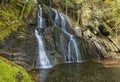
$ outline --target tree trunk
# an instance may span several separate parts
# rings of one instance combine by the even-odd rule
[[[118,50],[119,53],[120,51],[120,49],[118,45],[114,42],[110,36],[108,36],[108,38],[115,46]]]
[[[74,11],[75,13],[75,8],[73,6],[73,10],[72,15],[73,19],[75,19],[75,15],[74,17],[75,14]]]
[[[51,8],[51,0],[49,0],[49,5]]]
[[[0,3],[1,4],[3,5],[7,3],[9,1],[7,0],[1,0]]]
[[[117,35],[117,31],[118,33],[117,28],[115,32],[116,32],[116,42],[118,42]]]
[[[77,15],[77,24],[79,24],[80,18],[80,12],[78,10]]]
[[[1,4],[4,5],[4,0],[2,0]]]
[[[66,16],[67,14],[67,0],[66,1]]]
[[[19,18],[20,20],[23,16],[25,9],[26,5],[25,3],[21,11],[21,13]]]

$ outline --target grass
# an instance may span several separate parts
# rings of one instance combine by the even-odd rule
[[[34,82],[27,72],[21,67],[10,61],[4,58],[0,57],[0,82]]]

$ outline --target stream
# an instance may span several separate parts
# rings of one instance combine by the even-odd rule
[[[85,61],[86,62],[78,63],[69,63],[69,64],[67,63],[58,65],[53,67],[54,68],[46,69],[41,69],[40,72],[40,81],[38,82],[120,82],[120,64],[115,62],[115,63],[112,61]]]

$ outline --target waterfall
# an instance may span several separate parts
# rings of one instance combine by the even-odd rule
[[[101,51],[101,47],[95,40],[94,43],[96,47],[98,53],[97,56],[98,60],[100,60],[100,54],[102,54]]]
[[[79,53],[78,49],[77,44],[72,34],[71,36],[70,39],[71,37],[70,41],[72,41],[75,49],[76,55],[76,62],[80,62],[81,58],[80,56],[79,58]]]
[[[61,21],[61,26],[63,31],[67,32],[65,26],[66,28],[65,23],[65,18],[63,14],[62,13],[58,14],[60,15]]]
[[[76,62],[81,62],[81,56],[78,49],[77,44],[73,35],[68,32],[67,31],[66,26],[67,28],[66,24],[66,20],[68,22],[69,26],[73,27],[72,26],[72,25],[69,19],[68,20],[68,16],[67,18],[63,13],[58,13],[55,9],[51,9],[55,12],[55,17],[54,22],[56,26],[57,24],[58,18],[60,15],[61,23],[61,30],[70,37],[70,39],[68,43],[68,47],[67,45],[68,49],[68,53],[66,54],[67,56],[68,57],[64,56],[64,57],[67,63]],[[72,51],[73,53],[72,48],[73,46],[74,48],[75,52],[74,50],[75,53],[73,55]],[[61,44],[61,45],[65,46],[62,44]],[[66,60],[66,58],[67,58],[67,59]]]
[[[39,31],[37,30],[35,30],[35,35],[37,39],[38,43],[38,53],[36,65],[36,68],[50,68],[51,66],[50,62],[47,56],[45,51],[44,46],[42,39],[42,37],[43,36],[39,35]],[[42,10],[41,5],[39,5],[38,18],[38,29],[43,28],[43,26],[42,21],[43,23],[42,18]]]
[[[43,43],[42,38],[39,34],[37,30],[35,30],[35,35],[37,39],[38,43],[38,55],[39,55],[37,59],[36,67],[39,68],[47,68],[51,67],[50,61],[49,60],[46,54]]]
[[[81,56],[79,55],[79,51],[75,40],[73,35],[70,35],[70,40],[68,44],[68,62],[74,62],[75,60],[74,56],[71,52],[72,48],[71,50],[71,45],[73,47],[74,47],[75,52],[76,56],[75,54],[76,58],[76,62],[81,62]],[[72,45],[73,43],[73,46]]]
[[[67,19],[65,19],[65,16],[61,13],[60,12],[61,21],[61,25],[63,32],[67,34],[70,38],[68,45],[68,62],[67,60],[68,63],[72,62],[80,62],[81,61],[81,57],[78,50],[77,44],[73,35],[68,32],[67,33],[65,22],[66,24],[66,20],[70,21]],[[71,50],[72,45],[70,44],[73,44],[75,51],[75,55],[71,53],[72,49]],[[71,27],[71,23],[69,21],[69,23]],[[66,17],[66,18],[67,18],[68,17]],[[80,57],[79,58],[79,56],[80,56]],[[75,57],[76,57],[76,58],[75,59]],[[77,61],[75,61],[75,60],[76,60]]]
[[[68,61],[69,63],[72,62],[71,59],[71,39],[70,42],[68,44]]]
[[[39,5],[39,9],[38,16],[38,28],[42,28],[43,24],[41,23],[43,22],[42,15],[42,10],[41,5]]]
[[[58,12],[54,9],[52,7],[52,9],[55,13],[54,26],[55,24],[55,27],[58,22],[59,17]]]

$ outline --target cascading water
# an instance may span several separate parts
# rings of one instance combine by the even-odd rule
[[[68,44],[68,49],[67,58],[66,60],[66,56],[64,56],[66,61],[66,62],[70,63],[71,62],[81,62],[81,56],[78,50],[77,44],[75,40],[73,35],[68,32],[67,33],[66,26],[66,19],[68,22],[70,27],[71,25],[71,23],[67,17],[65,17],[63,13],[57,13],[57,12],[54,8],[53,11],[54,11],[56,15],[54,20],[55,22],[54,23],[58,22],[55,20],[59,18],[57,17],[60,16],[61,22],[61,30],[65,33],[70,37],[70,40]],[[75,53],[72,53],[72,47],[74,47]],[[56,23],[55,25],[57,25]],[[62,45],[63,45],[63,44],[62,43]]]
[[[43,26],[42,21],[43,23],[42,14],[42,10],[41,5],[39,5],[39,9],[38,16],[38,28],[42,28]]]
[[[98,53],[97,56],[98,60],[100,60],[100,54],[102,53],[101,50],[102,50],[100,45],[95,41],[94,42],[94,43],[96,47]]]
[[[39,35],[39,31],[37,30],[35,30],[35,35],[37,39],[38,43],[38,55],[36,64],[36,68],[50,68],[51,66],[50,62],[46,54],[43,43],[42,38],[42,37],[43,36]],[[39,4],[39,9],[40,9],[38,13],[38,29],[43,28],[43,26],[42,21],[43,23],[42,18],[42,9],[40,5]]]
[[[58,12],[54,9],[52,7],[52,9],[55,13],[54,25],[56,26],[56,24],[60,21],[58,20],[59,18]]]
[[[73,43],[75,49],[76,57],[76,62],[80,62],[81,61],[81,57],[79,57],[79,53],[77,45],[75,40],[72,34],[70,37],[70,42],[68,43]]]
[[[65,22],[65,18],[63,14],[62,13],[58,14],[60,15],[61,21],[61,27],[63,31],[67,32],[66,29]]]

